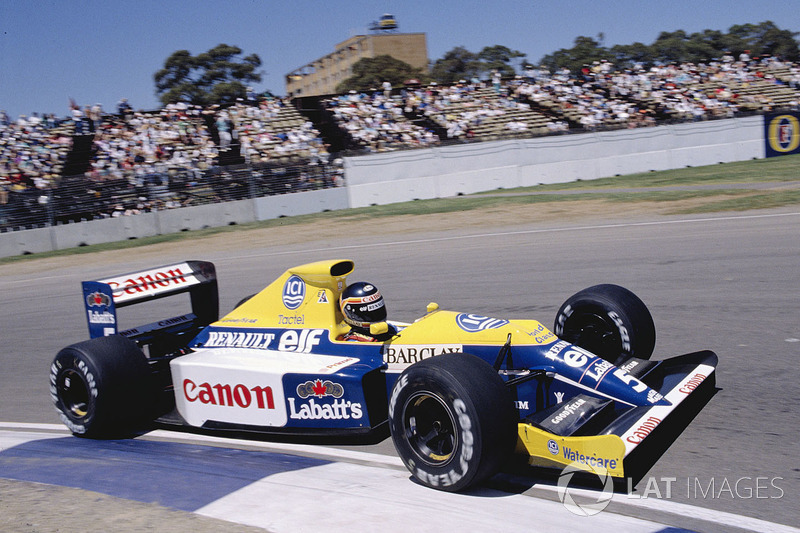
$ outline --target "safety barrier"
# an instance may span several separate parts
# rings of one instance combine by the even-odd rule
[[[221,188],[216,181],[208,186],[219,196],[232,200],[109,218],[51,225],[27,230],[0,233],[0,257],[40,252],[198,229],[244,223],[325,211],[451,196],[505,188],[592,179],[636,173],[761,158],[765,157],[764,117],[752,117],[624,130],[454,145],[344,158],[344,186],[314,190],[294,187],[285,195],[271,188],[266,196],[252,195],[253,181],[229,182],[230,188]],[[239,196],[225,196],[232,191],[245,196]]]
[[[604,177],[744,160],[764,157],[763,119],[760,115],[743,118],[573,135],[552,136],[471,144],[445,146],[429,149],[370,155],[345,160],[346,181],[350,196],[350,207],[356,207],[467,194],[496,189],[594,179]]]

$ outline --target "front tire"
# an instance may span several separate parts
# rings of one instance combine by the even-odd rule
[[[486,362],[475,356],[460,353],[443,355],[421,361],[409,367],[401,374],[392,391],[389,407],[390,430],[396,450],[406,466],[419,483],[432,488],[454,492],[469,488],[497,473],[505,461],[512,456],[516,440],[518,416],[511,393],[495,370]]]
[[[656,336],[654,323],[650,313],[645,304],[634,293],[618,285],[603,284],[590,287],[579,292],[567,299],[558,311],[555,321],[555,332],[559,337],[585,349],[613,363],[621,358],[635,357],[648,360],[654,351]]]
[[[134,342],[122,336],[117,335],[93,339],[68,346],[57,354],[50,368],[50,386],[51,396],[63,422],[75,435],[93,438],[105,438],[129,435],[137,426],[153,419],[156,402],[155,380],[144,354]]]

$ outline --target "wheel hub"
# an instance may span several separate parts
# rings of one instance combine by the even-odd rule
[[[62,375],[58,388],[58,395],[66,411],[72,416],[76,418],[83,418],[88,414],[89,396],[89,390],[84,380],[80,374],[71,369],[65,371]]]
[[[457,447],[458,436],[453,415],[446,403],[438,396],[428,392],[419,392],[409,398],[403,408],[403,422],[406,429],[405,437],[414,453],[421,460],[429,465],[440,466],[446,465],[452,460],[454,451]]]

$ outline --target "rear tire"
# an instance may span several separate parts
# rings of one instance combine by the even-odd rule
[[[61,350],[54,359],[50,371],[50,386],[51,396],[63,422],[75,435],[93,438],[106,438],[129,435],[136,428],[154,418],[157,397],[154,377],[144,354],[134,342],[123,336],[115,335],[76,343]]]
[[[495,474],[512,455],[516,441],[518,416],[511,393],[495,370],[486,362],[475,356],[459,353],[443,355],[421,361],[409,367],[401,374],[392,391],[389,407],[390,428],[395,447],[401,459],[418,482],[432,488],[453,492],[467,489]]]
[[[566,300],[557,313],[555,321],[555,332],[559,337],[585,349],[613,363],[620,358],[636,357],[642,359],[649,359],[654,350],[656,337],[654,322],[650,313],[645,304],[632,292],[618,285],[604,284],[590,287],[577,293]]]

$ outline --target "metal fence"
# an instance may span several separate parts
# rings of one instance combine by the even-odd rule
[[[5,232],[43,227],[67,223],[131,215],[157,210],[161,210],[335,187],[343,185],[343,171],[339,164],[312,164],[286,166],[262,165],[250,165],[231,167],[216,167],[207,171],[191,170],[174,170],[161,173],[114,175],[92,178],[85,175],[61,177],[55,185],[45,189],[30,188],[17,191],[6,191],[0,198],[0,231]]]

